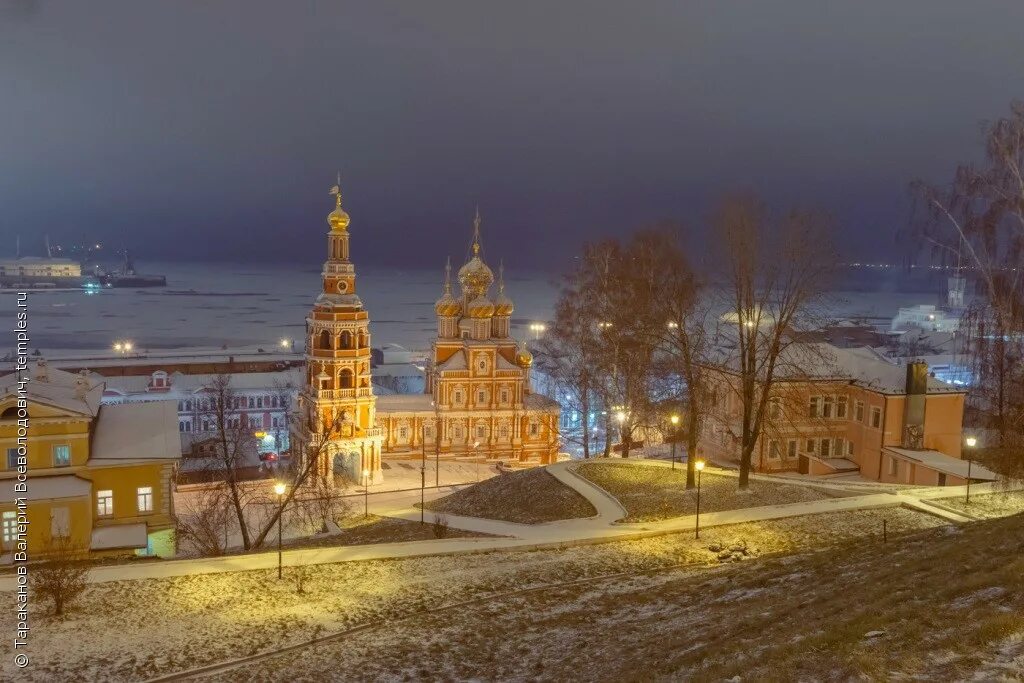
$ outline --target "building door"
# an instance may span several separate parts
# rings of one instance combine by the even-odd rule
[[[802,454],[799,457],[799,464],[798,469],[799,473],[804,474],[809,474],[810,466],[809,456]]]
[[[938,486],[945,486],[946,484],[946,474],[942,472],[938,473]]]

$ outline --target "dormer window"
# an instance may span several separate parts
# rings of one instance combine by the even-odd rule
[[[168,374],[164,371],[155,371],[151,377],[151,387],[160,389],[169,387]]]

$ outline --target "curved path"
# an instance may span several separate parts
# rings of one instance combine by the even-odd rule
[[[574,472],[576,462],[564,462],[549,466],[549,471],[560,481],[583,495],[598,510],[594,517],[530,525],[446,514],[450,527],[498,536],[485,538],[463,538],[286,550],[281,557],[285,566],[308,565],[519,549],[533,549],[619,540],[690,531],[694,528],[695,516],[689,515],[661,521],[633,524],[618,523],[627,514],[617,500]],[[701,514],[701,528],[821,513],[884,507],[907,506],[941,517],[951,522],[968,522],[972,518],[928,504],[929,500],[964,496],[964,486],[898,490],[882,489],[877,493]],[[277,568],[277,552],[270,551],[247,555],[102,566],[91,569],[89,582],[105,582]],[[370,507],[370,512],[419,522],[421,511],[411,506],[420,499],[418,490],[403,498],[392,496]],[[805,481],[762,475],[752,475],[757,479],[826,488],[843,489],[841,484],[821,480]],[[657,460],[613,459],[617,463],[668,467],[669,463]],[[978,495],[1007,489],[997,484],[974,484],[971,491]],[[15,576],[0,576],[0,591],[16,590]],[[715,471],[721,474],[736,474],[727,470]]]

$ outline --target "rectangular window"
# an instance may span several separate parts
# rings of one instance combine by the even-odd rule
[[[860,423],[863,423],[864,419],[864,403],[861,401],[855,401],[855,420]]]
[[[776,440],[772,440],[769,445],[769,459],[779,459],[781,455],[780,443]]]
[[[501,394],[501,401],[503,404],[507,404],[509,400],[508,395],[509,397],[508,391],[502,391]]]
[[[17,468],[18,464],[18,448],[7,448],[7,469],[13,470]]]
[[[813,439],[807,439],[805,445],[805,451],[808,453],[814,453],[816,449],[816,441]]]
[[[531,436],[537,436],[539,433],[539,423],[531,423],[529,428],[529,432]]]
[[[837,438],[833,440],[833,447],[832,452],[838,457],[842,457],[845,453],[845,440],[841,438]]]
[[[833,416],[833,409],[835,401],[834,397],[830,396],[826,396],[823,403],[822,417],[830,420]]]
[[[153,512],[153,494],[152,487],[137,487],[137,510],[141,513]]]
[[[399,431],[399,438],[402,440],[407,440],[408,438],[408,428],[404,427],[402,427]]]
[[[847,416],[848,410],[848,397],[844,396],[839,396],[837,400],[836,417],[844,420]]]
[[[2,513],[2,522],[0,522],[0,528],[2,528],[2,540],[5,548],[11,548],[14,544],[17,533],[17,524],[16,513],[13,511],[6,511]]]
[[[816,418],[820,416],[821,410],[821,396],[815,396],[811,397],[809,407],[809,417]]]
[[[895,476],[898,474],[898,470],[899,464],[897,459],[890,457],[889,462],[889,473],[891,476]]]
[[[881,409],[877,407],[872,407],[871,414],[871,427],[875,428],[877,429],[881,427]]]
[[[477,438],[482,439],[482,438],[486,438],[486,427],[484,426],[478,426],[477,429]]]
[[[792,459],[797,457],[797,448],[798,444],[796,439],[790,439],[788,442],[787,457]]]
[[[826,438],[822,438],[820,444],[820,454],[822,458],[826,458],[830,457],[831,453],[831,441]]]
[[[850,456],[854,455],[854,446],[853,442],[848,440],[846,443],[847,449],[847,455]]]
[[[53,463],[54,467],[66,467],[71,465],[71,454],[69,445],[55,445],[53,448]]]
[[[113,495],[111,490],[103,490],[97,492],[97,515],[101,517],[113,515]]]
[[[779,418],[781,415],[781,404],[779,398],[771,398],[769,404],[769,413],[770,417],[775,418]]]
[[[477,403],[480,404],[484,404],[486,400],[486,396],[484,391],[479,391],[478,394]]]
[[[70,510],[66,507],[57,507],[51,509],[50,513],[51,525],[51,536],[54,538],[60,538],[70,536]]]

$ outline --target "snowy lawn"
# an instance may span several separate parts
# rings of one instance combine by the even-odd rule
[[[575,471],[606,491],[620,502],[627,511],[625,522],[640,522],[661,520],[696,513],[696,489],[686,490],[686,467],[679,467],[674,470],[662,467],[613,463],[583,463]],[[813,501],[831,497],[824,490],[801,485],[751,480],[747,492],[739,492],[736,478],[704,472],[701,477],[701,512],[711,512],[778,504]]]
[[[543,468],[538,467],[520,471],[504,473],[426,504],[426,509],[450,514],[530,524],[576,518],[587,518],[597,514],[596,510],[583,496],[560,482]]]
[[[277,581],[275,570],[92,584],[64,620],[48,617],[39,601],[32,602],[31,668],[16,671],[10,657],[0,663],[0,680],[99,680],[134,681],[271,649],[369,621],[413,613],[422,609],[520,588],[620,571],[636,572],[684,563],[695,570],[721,566],[717,553],[708,547],[745,542],[753,555],[791,552],[841,543],[869,536],[879,543],[882,518],[887,519],[891,534],[934,527],[942,522],[931,516],[897,508],[881,510],[835,513],[707,529],[699,542],[686,534],[531,552],[502,552],[320,565],[286,570],[285,580]],[[281,680],[318,679],[317,670],[288,671],[315,654],[322,672],[351,672],[354,658],[367,667],[361,678],[375,678],[381,671],[412,672],[461,651],[461,645],[452,649],[432,647],[433,635],[420,640],[415,651],[394,651],[372,645],[387,635],[376,629],[368,640],[360,639],[358,648],[329,664],[312,651],[293,658],[275,676]],[[520,636],[542,633],[545,624],[524,618],[520,633],[493,647],[518,647]],[[0,610],[0,629],[13,634],[15,610]],[[580,634],[600,641],[606,631],[591,622]],[[493,649],[488,645],[472,656],[482,656]]]
[[[964,512],[972,516],[985,519],[1003,517],[1024,511],[1024,491],[1010,491],[981,495],[972,495],[969,503],[966,502],[966,498],[944,498],[934,501],[945,507]]]
[[[298,548],[344,546],[424,540],[432,540],[436,538],[433,524],[434,514],[429,512],[425,516],[425,525],[415,521],[372,515],[368,517],[356,516],[342,520],[339,532],[314,536],[285,543],[288,549]],[[450,527],[445,532],[445,538],[491,537],[492,535],[457,529]]]
[[[1019,680],[1024,667],[1024,520],[1020,517],[953,528],[944,527],[905,538],[847,544],[822,552],[765,558],[708,569],[689,567],[506,597],[454,611],[426,615],[220,674],[216,680],[316,680],[336,672],[339,661],[360,680],[647,681],[704,681]],[[843,518],[822,516],[812,518],[831,534],[844,532]]]

